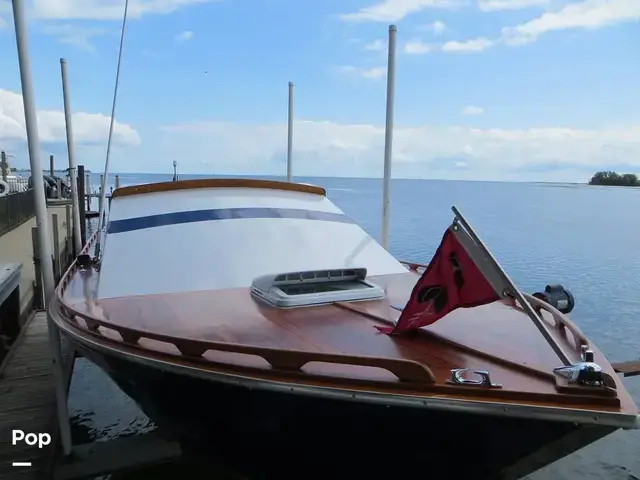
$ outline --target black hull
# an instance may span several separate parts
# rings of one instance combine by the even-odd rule
[[[502,470],[545,446],[580,429],[576,424],[381,405],[290,394],[229,385],[177,374],[83,348],[78,348],[83,354],[103,369],[127,395],[131,397],[168,438],[179,440],[185,453],[225,463],[237,469],[249,479],[276,478],[389,478],[467,478],[476,480],[502,478]],[[539,468],[596,439],[592,438],[563,451],[548,455],[533,467],[524,467],[523,473]]]

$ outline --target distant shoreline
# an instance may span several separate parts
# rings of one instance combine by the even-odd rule
[[[435,181],[458,182],[510,183],[519,183],[549,185],[576,185],[574,186],[589,185],[586,182],[550,181],[528,180],[486,180],[464,179],[421,178],[411,178],[393,177],[392,180],[416,181]],[[287,175],[261,174],[220,174],[198,173],[179,173],[180,177],[201,177],[224,178],[232,177],[247,178],[265,178],[284,179]],[[119,175],[120,176],[162,176],[169,177],[174,174],[171,172],[110,172],[109,176]],[[353,177],[341,176],[319,175],[298,175],[297,178],[315,178],[338,179],[371,180],[382,180],[382,177]],[[14,173],[30,173],[30,169],[15,169]],[[67,170],[53,170],[57,173],[67,174]],[[93,172],[85,169],[85,173],[92,174]],[[47,174],[48,170],[46,170],[42,173]]]

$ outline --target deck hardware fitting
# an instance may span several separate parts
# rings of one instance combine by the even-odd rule
[[[463,377],[463,373],[469,370],[468,368],[451,369],[451,379],[446,380],[446,383],[451,384],[470,386],[475,386],[493,388],[502,388],[502,384],[495,384],[491,381],[489,372],[481,370],[473,370],[473,373],[480,376],[481,380],[468,379]]]

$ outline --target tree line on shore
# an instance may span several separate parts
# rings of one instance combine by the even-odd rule
[[[612,171],[600,171],[593,175],[588,185],[624,186],[633,186],[635,187],[640,186],[640,179],[637,174],[628,173],[622,174]]]

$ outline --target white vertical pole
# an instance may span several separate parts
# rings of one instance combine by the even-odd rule
[[[47,306],[55,290],[55,279],[53,269],[51,239],[49,232],[48,215],[44,190],[43,172],[41,163],[37,121],[29,56],[27,28],[24,7],[24,0],[12,0],[14,22],[19,64],[29,154],[34,197],[39,251],[43,281],[45,306]],[[52,364],[56,395],[58,419],[64,455],[68,455],[71,451],[71,440],[66,393],[63,383],[62,357],[59,332],[48,314],[48,325],[49,341],[52,352]]]
[[[68,152],[69,172],[72,195],[72,206],[74,241],[75,251],[77,255],[82,249],[81,231],[77,182],[77,170],[75,158],[75,149],[72,125],[72,112],[70,102],[68,79],[67,60],[60,58],[61,68],[62,84],[65,116],[66,136]]]
[[[382,238],[382,246],[388,250],[390,193],[393,133],[394,96],[395,86],[395,67],[396,45],[396,37],[397,29],[395,25],[389,25],[388,55],[387,84],[386,118],[385,133],[384,167],[383,188]]]
[[[293,136],[293,127],[294,105],[294,84],[291,82],[289,82],[288,87],[288,125],[287,148],[287,181],[290,182],[292,181],[292,158]]]

